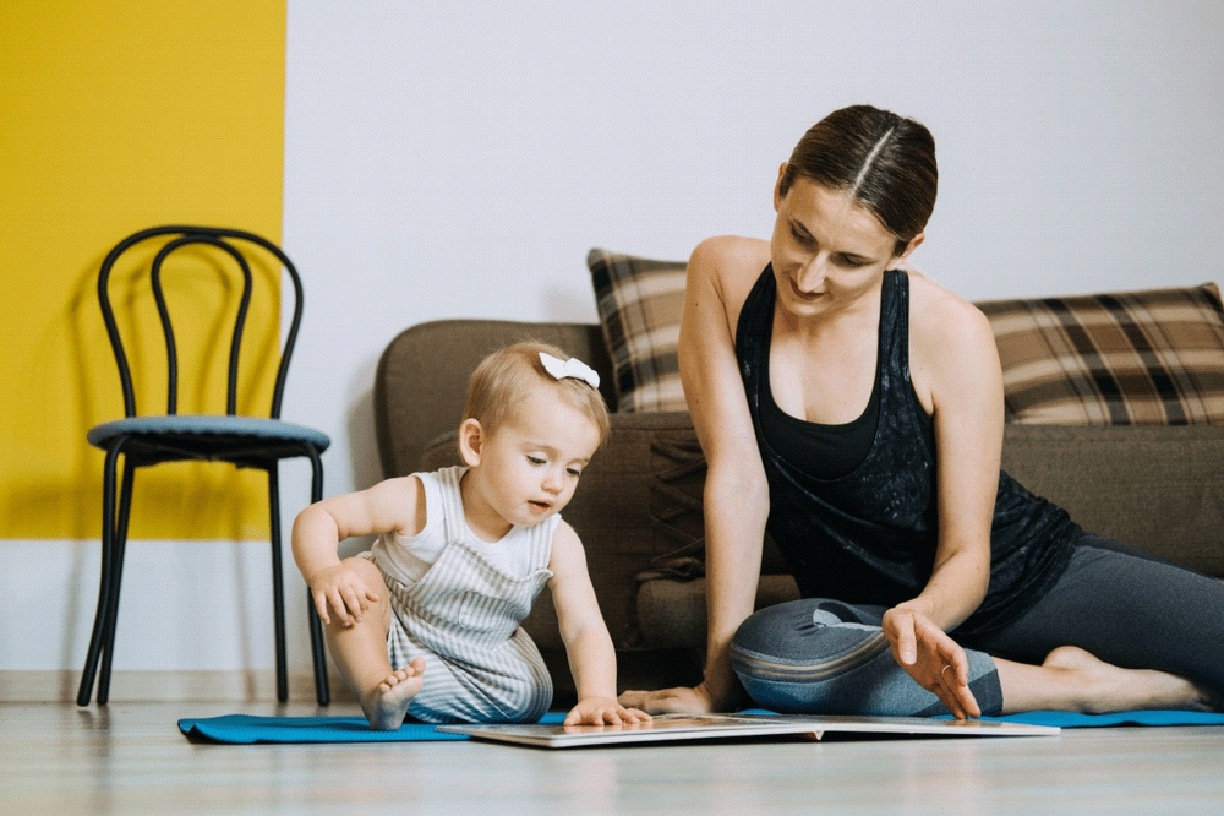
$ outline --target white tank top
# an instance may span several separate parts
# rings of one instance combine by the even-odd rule
[[[447,543],[458,540],[477,552],[492,565],[510,577],[521,580],[533,570],[531,559],[533,539],[541,535],[549,545],[561,516],[554,514],[538,524],[526,527],[516,525],[501,539],[495,542],[487,542],[480,539],[466,522],[460,491],[460,481],[467,467],[449,467],[430,473],[412,473],[423,483],[426,501],[426,522],[424,528],[414,536],[403,536],[397,533],[381,533],[370,551],[375,563],[392,578],[409,585],[418,581],[432,566]]]

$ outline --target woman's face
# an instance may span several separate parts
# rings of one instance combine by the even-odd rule
[[[846,192],[832,190],[804,177],[797,177],[784,197],[775,190],[776,220],[771,243],[771,261],[777,284],[779,306],[796,317],[815,317],[848,308],[879,287],[884,272],[901,258],[893,255],[897,240],[873,214],[860,205]],[[913,241],[904,256],[921,242],[920,236]]]

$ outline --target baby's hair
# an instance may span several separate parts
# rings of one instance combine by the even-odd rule
[[[528,396],[542,387],[552,388],[557,397],[586,416],[598,429],[601,445],[610,432],[610,422],[606,405],[599,391],[584,380],[573,378],[556,379],[544,369],[540,356],[541,352],[566,361],[572,356],[552,344],[531,340],[510,345],[492,353],[483,359],[472,373],[462,419],[476,418],[487,433],[493,433],[502,425],[512,419]]]

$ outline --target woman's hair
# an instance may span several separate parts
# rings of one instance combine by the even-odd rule
[[[934,207],[938,184],[934,139],[926,127],[919,123],[890,112],[865,105],[857,105],[834,111],[808,130],[795,147],[779,185],[779,193],[784,197],[798,177],[803,177],[832,190],[849,192],[854,201],[873,213],[883,226],[897,238],[894,255],[901,254],[911,240],[923,231]]]
[[[598,389],[583,380],[570,377],[558,380],[544,369],[540,356],[541,352],[566,361],[571,356],[554,345],[536,341],[526,341],[505,347],[485,357],[472,373],[462,419],[475,418],[487,433],[493,433],[502,425],[513,418],[527,398],[541,388],[549,388],[560,399],[586,416],[598,428],[600,444],[606,439],[610,430],[610,422],[606,405]]]

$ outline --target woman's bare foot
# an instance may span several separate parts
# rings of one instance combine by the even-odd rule
[[[373,689],[363,695],[361,706],[372,728],[376,730],[397,730],[402,724],[411,702],[422,687],[425,664],[424,658],[418,657],[412,661],[408,667],[394,671]]]
[[[1041,667],[1065,674],[1070,687],[1080,691],[1072,697],[1073,710],[1092,714],[1119,711],[1162,708],[1209,710],[1206,693],[1189,681],[1176,675],[1154,670],[1126,669],[1107,663],[1078,647],[1066,646],[1050,651]]]

